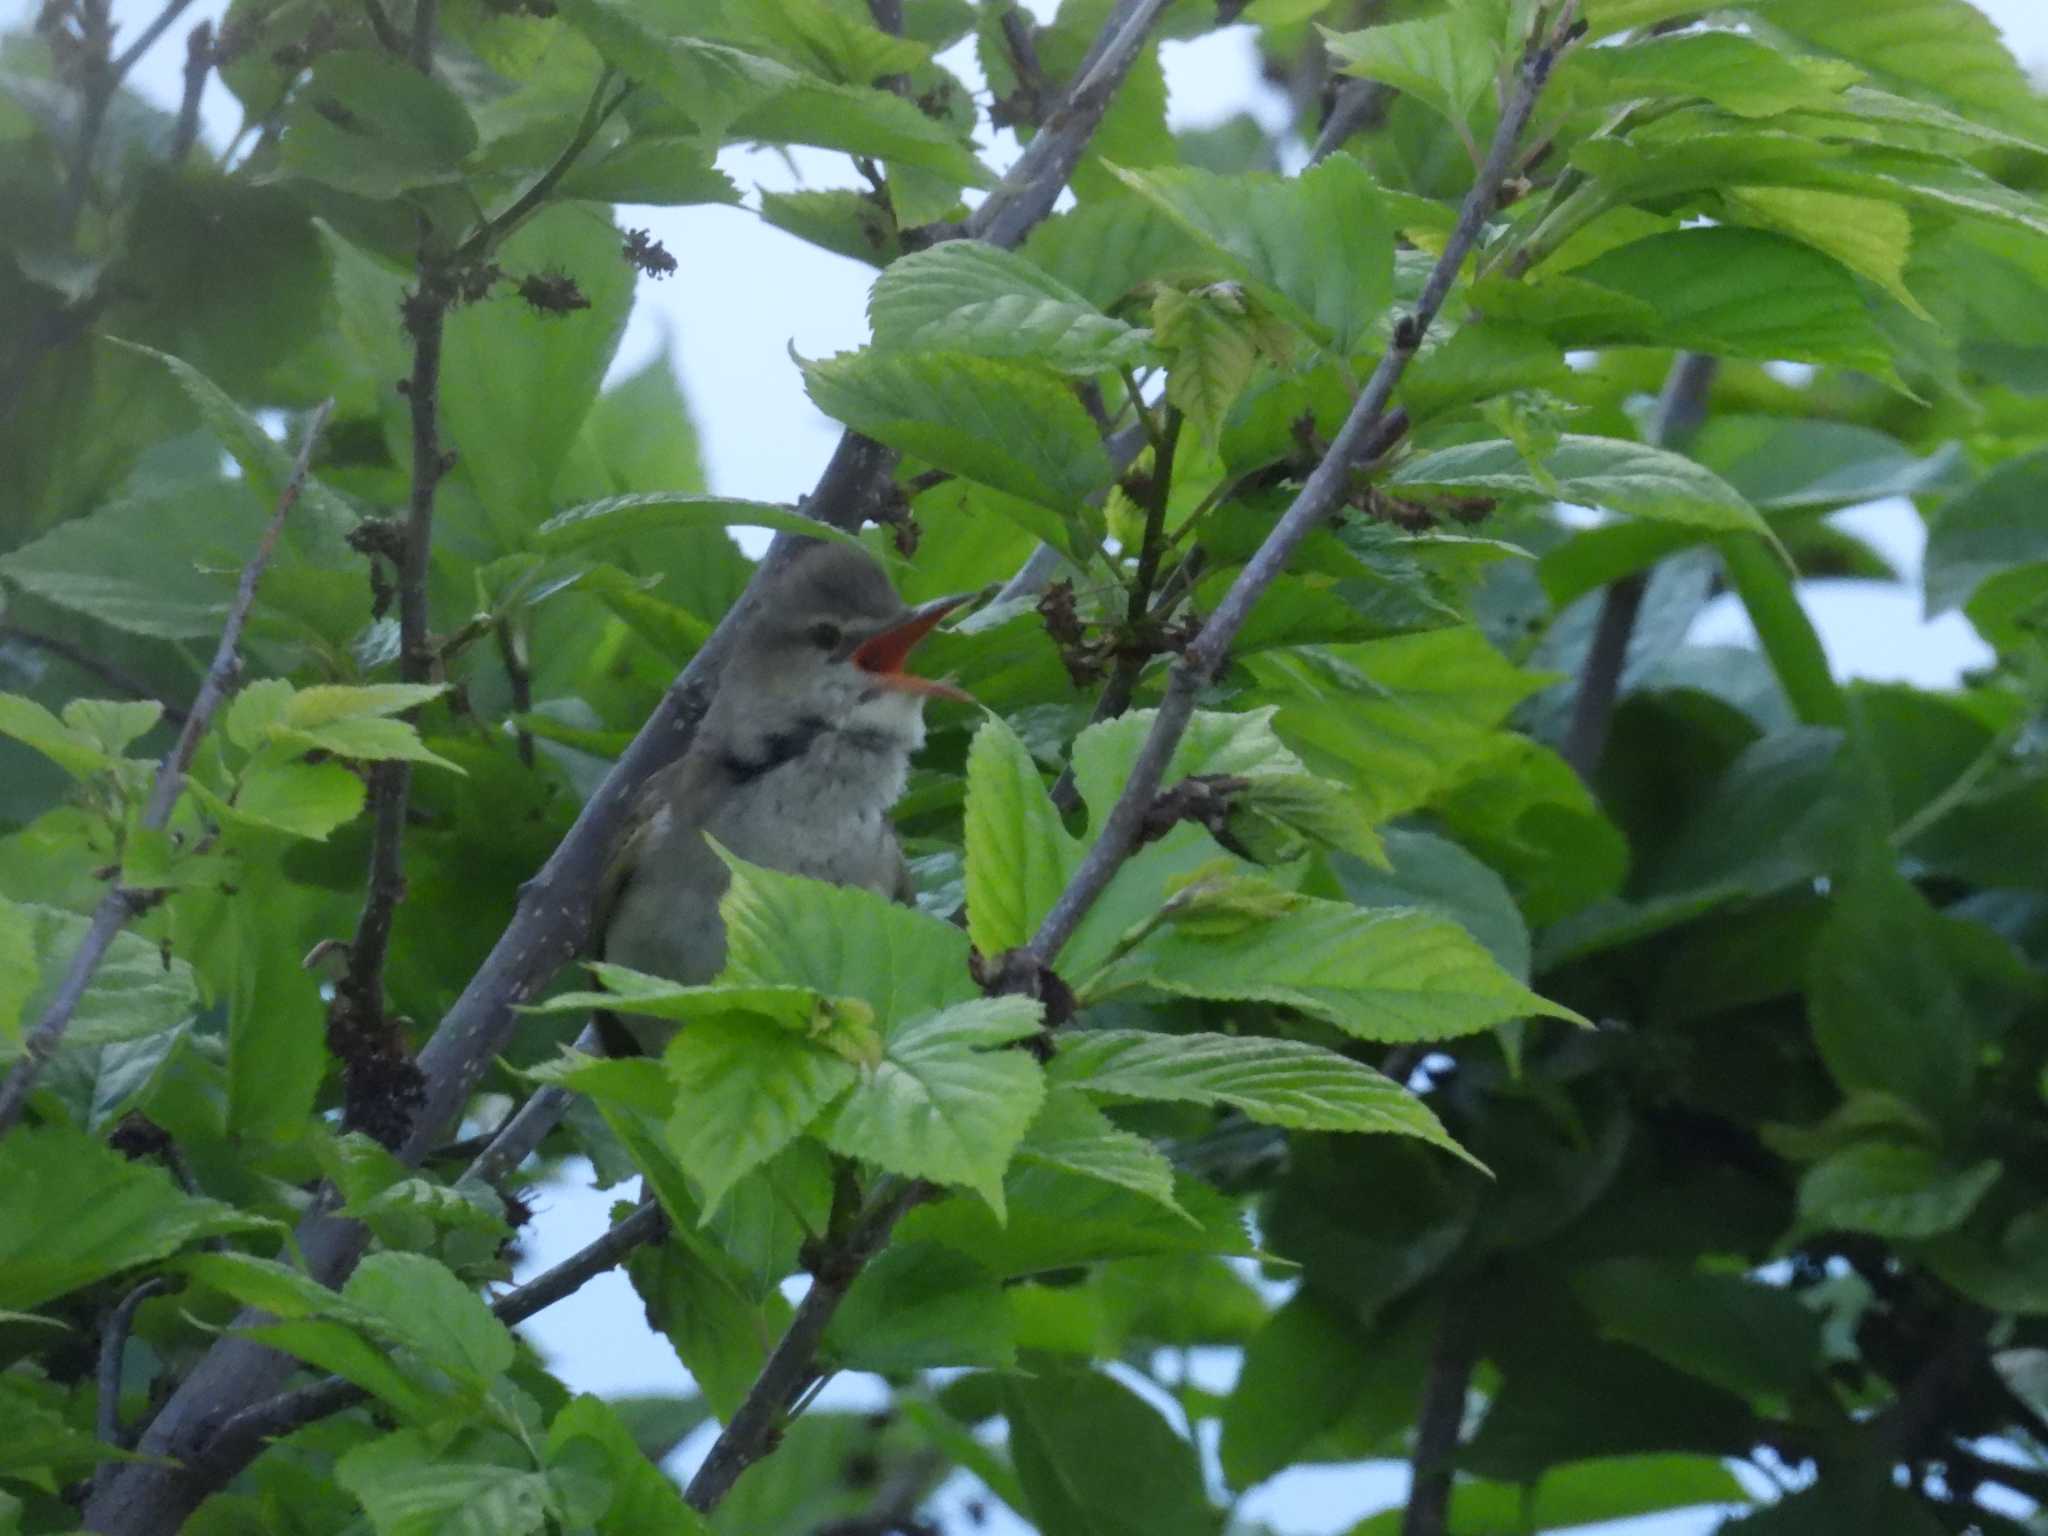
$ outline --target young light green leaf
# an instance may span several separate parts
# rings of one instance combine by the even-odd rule
[[[1028,941],[1078,865],[1082,849],[1063,827],[1027,748],[1001,717],[991,714],[975,735],[968,754],[965,826],[968,934],[977,951],[992,958]]]
[[[370,1255],[355,1269],[342,1289],[342,1299],[368,1316],[383,1335],[413,1350],[452,1377],[482,1392],[512,1367],[515,1351],[510,1331],[492,1315],[479,1296],[442,1263],[420,1254],[389,1252]]]
[[[94,743],[109,756],[118,756],[156,725],[163,713],[163,704],[154,700],[111,701],[75,698],[64,705],[61,717],[64,724]]]
[[[1163,287],[1154,298],[1151,314],[1155,342],[1167,361],[1167,401],[1185,415],[1205,443],[1220,436],[1224,420],[1252,380],[1258,360],[1258,344],[1242,291],[1225,282],[1190,291]]]
[[[1400,1085],[1361,1063],[1309,1043],[1271,1038],[1209,1034],[1166,1035],[1134,1030],[1084,1030],[1064,1035],[1047,1075],[1052,1083],[1108,1098],[1228,1105],[1261,1122],[1306,1130],[1406,1135],[1422,1139],[1471,1161],[1425,1104]]]
[[[1535,1014],[1585,1023],[1570,1009],[1541,998],[1506,974],[1462,928],[1430,915],[1402,910],[1372,911],[1308,898],[1277,920],[1228,933],[1186,933],[1168,923],[1079,983],[1077,990],[1088,1004],[1139,988],[1220,1000],[1260,1000],[1297,1008],[1364,1040],[1415,1041],[1454,1038]]]
[[[1048,373],[1021,365],[956,354],[899,355],[864,351],[804,364],[806,388],[819,409],[875,439],[930,464],[1064,514],[1111,479],[1110,465],[1088,415],[1064,384]]]
[[[731,126],[732,136],[778,143],[790,143],[877,157],[930,172],[957,186],[987,186],[994,179],[946,122],[925,115],[913,102],[886,90],[801,78],[759,105],[743,112]]]
[[[1186,1217],[1175,1197],[1173,1167],[1164,1154],[1148,1140],[1119,1128],[1078,1089],[1058,1086],[1056,1079],[1016,1154],[1019,1164],[1047,1166],[1128,1189]]]
[[[987,357],[1028,359],[1060,371],[1087,375],[1143,362],[1151,351],[1146,334],[1102,313],[1088,300],[1019,255],[978,241],[948,241],[893,262],[876,282],[867,307],[877,346],[891,350],[960,352]]]
[[[232,804],[194,787],[196,793],[204,794],[213,813],[224,818],[318,840],[359,815],[364,805],[367,789],[361,776],[336,762],[309,763],[295,762],[267,762],[244,775]]]
[[[970,1187],[1000,1215],[1004,1211],[1003,1176],[1012,1154],[1038,1110],[1044,1091],[1043,1075],[1029,1055],[1006,1047],[1039,1031],[1042,1015],[1037,1002],[1015,996],[969,1000],[888,1027],[882,1062],[862,1072],[854,1087],[822,1119],[819,1131],[834,1151],[872,1161],[898,1174]]]
[[[669,1042],[664,1065],[678,1090],[675,1109],[666,1124],[666,1143],[682,1167],[701,1187],[705,1222],[709,1221],[732,1184],[793,1140],[858,1076],[853,1064],[815,1040],[760,1019],[731,1014],[695,1019]]]
[[[0,1142],[0,1307],[27,1310],[92,1282],[169,1256],[187,1243],[205,1237],[274,1228],[274,1223],[218,1202],[184,1195],[160,1165],[126,1160],[98,1138],[62,1122],[17,1127]]]
[[[0,735],[8,736],[36,750],[80,780],[112,767],[114,761],[88,733],[65,724],[40,703],[21,695],[0,692]]]

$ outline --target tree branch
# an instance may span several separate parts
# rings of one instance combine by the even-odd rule
[[[200,111],[205,82],[213,64],[213,29],[210,22],[202,21],[188,34],[180,104],[167,160],[173,168],[183,164],[197,140],[200,129]]]
[[[818,1378],[817,1353],[834,1313],[866,1263],[885,1246],[897,1220],[933,1192],[923,1181],[885,1180],[874,1195],[868,1213],[818,1267],[813,1283],[745,1399],[724,1428],[686,1489],[686,1501],[701,1514],[713,1510],[747,1468],[771,1450],[785,1414]]]
[[[426,75],[432,74],[438,4],[438,0],[416,0],[415,21],[409,48],[410,61],[419,72]]]
[[[142,1303],[168,1288],[168,1282],[160,1277],[144,1281],[129,1291],[114,1308],[102,1330],[97,1370],[96,1434],[99,1441],[119,1449],[126,1444],[120,1420],[120,1394],[126,1350],[135,1315]]]
[[[774,542],[749,586],[669,689],[538,874],[523,889],[511,921],[417,1058],[426,1096],[398,1155],[417,1166],[454,1119],[517,1021],[513,1008],[531,999],[586,940],[593,898],[609,849],[639,789],[652,774],[687,751],[739,630],[749,621],[762,586],[793,559],[800,542],[785,535]],[[1166,0],[1121,0],[1090,56],[1114,67],[1081,71],[1088,98],[1048,128],[970,220],[975,237],[1014,246],[1051,207],[1117,86],[1141,50],[1144,30],[1163,12]],[[139,1449],[180,1462],[200,1455],[214,1426],[280,1387],[295,1367],[293,1359],[252,1339],[229,1336],[212,1346],[155,1418]],[[179,1465],[133,1464],[118,1468],[87,1506],[85,1525],[108,1536],[147,1536],[189,1512],[218,1482],[201,1481]],[[851,531],[889,509],[894,454],[859,434],[846,432],[804,510],[822,522]],[[368,1241],[361,1224],[335,1216],[329,1198],[302,1221],[295,1235],[309,1272],[327,1284],[340,1283]],[[230,1458],[220,1480],[232,1475],[256,1448],[253,1444]],[[252,1326],[267,1319],[253,1310],[240,1315],[236,1326]]]
[[[221,1426],[194,1473],[224,1481],[266,1440],[277,1438],[364,1400],[370,1394],[344,1377],[329,1376],[299,1388],[283,1392],[241,1411]],[[507,1326],[516,1325],[579,1290],[591,1279],[617,1266],[633,1249],[660,1240],[667,1232],[667,1219],[656,1201],[649,1199],[597,1239],[552,1268],[493,1301],[491,1313]]]
[[[1312,147],[1310,163],[1318,163],[1341,146],[1356,133],[1376,126],[1383,117],[1392,94],[1391,90],[1378,81],[1353,78],[1340,87]]]
[[[1171,756],[1192,719],[1200,693],[1224,667],[1229,648],[1260,597],[1285,568],[1295,549],[1345,501],[1354,468],[1383,453],[1397,435],[1387,414],[1390,397],[1441,306],[1496,201],[1516,145],[1555,62],[1576,5],[1568,1],[1555,31],[1529,43],[1487,156],[1461,208],[1457,223],[1411,314],[1398,321],[1388,347],[1330,447],[1287,510],[1174,667],[1157,717],[1103,830],[1027,948],[1041,964],[1050,965],[1137,842]]]
[[[1465,1402],[1478,1356],[1468,1323],[1454,1295],[1445,1300],[1424,1385],[1411,1460],[1412,1476],[1411,1489],[1399,1536],[1444,1536],[1450,1507],[1456,1453],[1464,1419]]]
[[[1560,753],[1582,781],[1590,782],[1603,755],[1626,664],[1627,655],[1650,572],[1634,572],[1609,586],[1604,594]],[[1688,352],[1677,355],[1668,374],[1647,436],[1654,446],[1681,449],[1697,432],[1704,419],[1718,360],[1710,356]]]
[[[240,666],[239,643],[255,599],[257,586],[275,551],[285,520],[303,489],[313,452],[334,405],[330,398],[313,411],[297,458],[255,552],[243,570],[211,663],[178,738],[158,768],[139,825],[150,832],[165,829],[183,788],[189,767],[212,718],[235,685]],[[144,905],[146,894],[116,884],[111,887],[96,909],[84,940],[45,1011],[23,1042],[23,1054],[0,1087],[0,1136],[4,1136],[19,1119],[41,1073],[59,1049],[71,1019],[105,953],[130,917]]]
[[[112,73],[117,84],[189,6],[193,0],[169,0],[163,10],[148,24],[131,45],[112,60]]]

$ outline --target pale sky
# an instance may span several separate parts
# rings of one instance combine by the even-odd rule
[[[625,223],[645,226],[685,263],[680,275],[659,284],[644,280],[618,368],[637,367],[669,336],[704,442],[713,488],[727,494],[790,502],[811,488],[839,432],[809,405],[789,351],[816,358],[865,341],[864,303],[872,269],[803,245],[736,208],[622,210]],[[1914,586],[1839,582],[1810,584],[1802,594],[1839,672],[1940,685],[1986,654],[1958,616],[1923,625]],[[640,1305],[623,1276],[613,1272],[522,1328],[575,1389],[604,1392],[683,1390],[688,1382],[665,1342],[649,1335]],[[1244,1500],[1239,1513],[1293,1536],[1325,1536],[1402,1497],[1406,1470],[1382,1465],[1317,1469],[1283,1475]],[[1249,107],[1270,119],[1279,110],[1257,74],[1248,30],[1236,27],[1193,43],[1169,43],[1163,51],[1175,127],[1204,126]],[[526,1274],[552,1263],[603,1232],[612,1196],[594,1194],[573,1178],[544,1188]],[[791,163],[774,153],[728,150],[719,161],[745,190],[856,184],[841,157],[800,150]],[[2048,74],[2048,5],[2041,0],[1975,0],[2003,29],[2023,64]],[[136,87],[168,107],[175,106],[184,32],[201,18],[219,19],[226,0],[200,0],[136,72]],[[1847,518],[1914,577],[1923,538],[1910,507],[1860,509]],[[1606,1536],[1701,1536],[1718,1524],[1718,1513],[1695,1512],[1598,1528]],[[1739,640],[1750,634],[1740,610],[1725,598],[1703,615],[1695,634],[1702,639]],[[238,118],[234,101],[216,80],[204,102],[207,139],[224,143]],[[155,3],[115,0],[114,17],[130,35],[159,9]],[[1225,1351],[1199,1362],[1204,1385],[1227,1388],[1235,1364]],[[29,0],[0,0],[0,26],[20,26],[34,8]],[[842,1402],[864,1401],[873,1388],[853,1381],[833,1389]],[[989,158],[1000,168],[1016,153],[1006,133]],[[1022,1527],[998,1518],[983,1528],[990,1536],[1011,1536]],[[974,79],[971,49],[948,61]],[[691,1464],[708,1441],[688,1443],[679,1462]],[[1049,15],[1051,0],[1033,0],[1031,10]]]

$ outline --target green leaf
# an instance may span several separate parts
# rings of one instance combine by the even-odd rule
[[[322,54],[286,110],[278,161],[283,171],[372,199],[392,198],[409,189],[453,181],[478,141],[477,129],[461,99],[453,90],[392,54],[379,50],[346,50]]]
[[[155,359],[169,369],[209,429],[236,462],[261,503],[266,521],[292,474],[294,455],[265,432],[260,424],[206,376],[184,360],[139,344],[110,337],[109,342],[139,355]],[[304,480],[295,512],[287,522],[287,531],[310,524],[337,534],[356,523],[356,515],[342,499],[310,475]],[[253,551],[253,545],[232,562],[237,571]]]
[[[1015,1364],[1014,1326],[1007,1298],[990,1270],[966,1256],[936,1243],[892,1243],[861,1272],[833,1319],[825,1339],[825,1353],[841,1368],[891,1373],[961,1366],[1007,1367]]]
[[[0,897],[0,1049],[10,1053],[19,1047],[24,1024],[23,1010],[40,986],[35,917],[29,908]]]
[[[403,1421],[418,1423],[430,1421],[448,1405],[399,1369],[382,1349],[368,1340],[356,1327],[314,1317],[253,1325],[240,1330],[243,1336],[293,1356],[321,1370],[343,1377],[378,1399]]]
[[[1504,880],[1491,866],[1448,839],[1426,832],[1390,829],[1383,835],[1390,868],[1382,872],[1354,859],[1332,859],[1332,871],[1347,898],[1360,907],[1415,907],[1436,913],[1460,924],[1480,942],[1508,974],[1527,982],[1532,967],[1529,929]]]
[[[706,1529],[701,1518],[683,1502],[680,1488],[659,1468],[658,1461],[704,1416],[701,1399],[629,1398],[606,1401],[582,1394],[561,1408],[548,1427],[547,1460],[551,1466],[573,1448],[594,1445],[602,1450],[611,1487],[609,1502],[595,1528],[605,1536],[633,1536],[656,1529],[678,1536],[702,1536]]]
[[[1066,833],[1028,750],[1005,721],[992,713],[975,734],[968,754],[965,829],[968,935],[978,952],[992,958],[1027,942],[1064,888],[1081,858],[1081,846]]]
[[[76,778],[85,779],[112,767],[114,760],[89,733],[66,724],[38,702],[18,694],[0,693],[0,735],[8,736],[40,752]]]
[[[1880,82],[1896,83],[1912,93],[1947,101],[1966,114],[1998,123],[2039,125],[2041,118],[2035,89],[1987,16],[1964,0],[1877,0],[1847,8],[1823,0],[1772,0],[1767,14],[1771,25],[1816,48],[1835,54],[1871,71]]]
[[[733,875],[720,909],[727,930],[728,958],[719,985],[800,987],[833,998],[857,997],[869,1005],[886,1030],[979,995],[967,969],[968,937],[954,925],[893,903],[872,892],[790,876],[723,855]]]
[[[339,763],[267,762],[244,774],[232,805],[216,800],[210,808],[225,817],[306,838],[321,839],[362,812],[367,790],[362,778]]]
[[[1085,410],[1063,384],[1047,373],[1015,364],[956,354],[897,355],[865,351],[804,364],[805,387],[821,410],[898,451],[1070,517],[1082,500],[1111,480],[1110,465]]]
[[[867,308],[877,347],[893,350],[955,352],[987,357],[1028,359],[1060,371],[1091,376],[1106,369],[1141,364],[1151,352],[1145,333],[1105,315],[1088,300],[1019,255],[976,241],[955,239],[892,262],[875,284]]]
[[[1037,1528],[1047,1536],[1200,1536],[1219,1530],[1222,1519],[1207,1501],[1195,1447],[1177,1435],[1148,1403],[1114,1379],[1090,1369],[1056,1368],[1049,1363],[1033,1363],[1033,1375],[1004,1377],[1001,1396],[1008,1421],[1011,1452]]]
[[[1129,1099],[1232,1106],[1256,1121],[1302,1130],[1396,1134],[1417,1137],[1468,1159],[1426,1105],[1400,1085],[1368,1067],[1319,1046],[1291,1040],[1215,1034],[1157,1034],[1144,1031],[1088,1029],[1063,1035],[1048,1074],[1051,1082],[1120,1101]]]
[[[1552,87],[1575,107],[1611,106],[1646,98],[1701,98],[1741,117],[1767,118],[1802,109],[1826,109],[1844,87],[1861,77],[1849,66],[1795,59],[1752,38],[1730,31],[1703,31],[1679,36],[1647,36],[1619,47],[1575,49],[1560,63]]]
[[[347,758],[366,761],[401,760],[432,764],[458,773],[462,771],[457,765],[431,751],[421,739],[415,726],[405,721],[367,716],[346,717],[312,727],[280,726],[275,733],[278,741],[298,748],[322,750]]]
[[[1848,879],[1839,887],[1832,914],[1810,951],[1807,980],[1807,1008],[1815,1044],[1834,1079],[1846,1090],[1867,1089],[1890,1093],[1922,1109],[1939,1123],[1951,1123],[1967,1109],[1977,1053],[1978,1025],[1948,966],[1940,942],[1941,920],[1906,880],[1885,870]]]
[[[1473,442],[1426,453],[1403,463],[1384,483],[1393,491],[1423,491],[1496,497],[1542,497],[1601,507],[1629,515],[1717,531],[1767,532],[1760,516],[1733,488],[1710,471],[1676,453],[1629,441],[1567,434],[1543,463],[1541,475],[1530,468],[1513,442],[1503,439]]]
[[[512,1367],[515,1351],[511,1332],[492,1315],[478,1295],[444,1264],[420,1254],[389,1252],[370,1255],[353,1271],[342,1291],[343,1299],[369,1316],[388,1337],[409,1347],[454,1378],[482,1392]]]
[[[663,492],[644,492],[611,497],[564,510],[547,519],[533,533],[532,548],[553,554],[639,542],[650,534],[736,527],[768,528],[828,540],[853,542],[844,532],[780,505],[704,495]]]
[[[698,140],[680,137],[636,135],[607,153],[579,160],[557,185],[556,194],[560,198],[654,206],[739,205],[740,192],[729,176],[715,166]]]
[[[1790,1395],[1809,1383],[1821,1363],[1820,1316],[1791,1291],[1734,1275],[1697,1272],[1689,1266],[1622,1257],[1579,1269],[1573,1279],[1573,1290],[1592,1313],[1602,1335],[1639,1347],[1681,1370],[1737,1393]]]
[[[118,756],[155,726],[163,714],[163,704],[154,700],[114,701],[87,699],[73,699],[64,705],[61,717],[65,726],[81,734],[109,756]]]
[[[1755,506],[1766,511],[1843,507],[1891,496],[1913,496],[1952,488],[1959,482],[1960,454],[1955,444],[1944,443],[1923,457],[1887,433],[1852,423],[1716,411],[1688,446],[1688,455],[1716,472]]]
[[[1798,1186],[1798,1208],[1801,1224],[1809,1230],[1864,1232],[1882,1238],[1911,1240],[1934,1237],[1960,1226],[1999,1179],[2004,1168],[1997,1159],[1984,1159],[1965,1168],[1954,1167],[1925,1146],[1888,1141],[1863,1140],[1837,1151],[1804,1172]]]
[[[1126,1188],[1179,1213],[1181,1209],[1175,1199],[1173,1168],[1163,1153],[1143,1138],[1119,1128],[1077,1089],[1059,1087],[1057,1070],[1046,1098],[1017,1152],[1019,1162],[1053,1168]]]
[[[707,135],[722,135],[735,117],[795,84],[799,76],[785,65],[741,49],[695,37],[663,36],[641,19],[643,13],[617,0],[564,0],[560,7],[564,19],[588,40],[611,66],[657,93]]]
[[[1369,172],[1349,155],[1338,153],[1293,179],[1257,173],[1228,177],[1190,168],[1145,171],[1117,170],[1118,178],[1223,260],[1231,273],[1252,284],[1276,310],[1300,328],[1345,354],[1358,350],[1391,301],[1393,285],[1393,224]]]
[[[1076,990],[1090,1004],[1139,988],[1226,1001],[1265,1001],[1295,1008],[1369,1041],[1452,1039],[1535,1014],[1585,1022],[1571,1010],[1541,998],[1507,975],[1463,929],[1432,916],[1412,911],[1371,911],[1304,898],[1294,910],[1274,921],[1220,934],[1185,931],[1170,922],[1081,982]]]
[[[1724,199],[1743,223],[1778,232],[1819,250],[1887,291],[1917,317],[1932,319],[1904,280],[1912,243],[1912,221],[1906,209],[1889,200],[1807,188],[1761,186],[1727,188]]]
[[[1231,284],[1217,284],[1190,292],[1164,287],[1153,300],[1151,318],[1155,342],[1167,359],[1167,400],[1187,417],[1205,443],[1213,441],[1254,375],[1259,355],[1254,319],[1247,311],[1244,295]]]
[[[888,91],[800,78],[767,101],[742,113],[730,128],[732,137],[805,145],[880,158],[929,171],[957,186],[988,186],[994,179],[946,123],[926,116],[914,103]]]
[[[63,1123],[47,1123],[33,1127],[17,1126],[0,1144],[0,1307],[27,1310],[100,1279],[168,1257],[186,1244],[206,1237],[273,1228],[274,1223],[218,1202],[184,1195],[161,1166],[124,1159],[95,1137]]]
[[[697,1018],[669,1042],[664,1065],[680,1092],[666,1131],[666,1142],[682,1167],[700,1185],[707,1222],[737,1178],[764,1162],[796,1137],[857,1077],[854,1065],[814,1040],[761,1019],[727,1015]]]
[[[1361,1390],[1359,1364],[1372,1346],[1354,1317],[1306,1288],[1274,1312],[1247,1344],[1239,1377],[1223,1407],[1220,1462],[1229,1486],[1245,1490],[1288,1467],[1316,1436],[1332,1426]]]
[[[2048,564],[2048,448],[2010,459],[1942,506],[1932,520],[1925,554],[1924,579],[1926,608],[1930,616],[1963,606],[1989,581],[2017,567]]]
[[[400,1430],[350,1450],[335,1463],[334,1478],[362,1504],[378,1536],[526,1536],[547,1526],[550,1502],[548,1475],[526,1468],[442,1459],[435,1455],[432,1441],[416,1430]]]
[[[1475,9],[1464,8],[1420,20],[1383,23],[1349,33],[1324,32],[1326,46],[1341,72],[1386,83],[1430,106],[1462,131],[1494,79],[1497,66],[1497,40]]]
[[[125,930],[115,935],[73,1011],[63,1039],[63,1048],[76,1051],[159,1034],[187,1021],[198,1006],[199,991],[191,964],[177,956],[166,958],[159,944]],[[35,904],[13,907],[15,924],[26,924],[30,950],[37,958],[20,1016],[30,1024],[41,1018],[90,928],[89,917]],[[19,1038],[0,1032],[0,1061],[19,1054]]]
[[[620,236],[609,215],[568,204],[541,210],[500,247],[496,258],[513,273],[559,273],[573,278],[590,307],[565,314],[543,314],[526,305],[507,285],[483,301],[458,307],[447,317],[442,353],[441,428],[457,455],[454,476],[476,493],[475,536],[500,553],[521,549],[556,505],[552,494],[617,349],[632,301],[633,271],[620,257]]]
[[[1003,1175],[1011,1156],[1037,1112],[1044,1093],[1043,1075],[1028,1054],[1005,1048],[1040,1031],[1042,1010],[1034,1000],[999,996],[965,1002],[885,1027],[883,1056],[824,1117],[819,1128],[828,1145],[845,1155],[863,1158],[901,1175],[969,1186],[1000,1215],[1004,1210]]]
[[[1806,245],[1765,231],[1730,227],[1701,227],[1654,235],[1609,252],[1578,268],[1573,276],[1652,306],[1657,315],[1654,331],[1644,335],[1625,322],[1603,328],[1598,322],[1576,336],[1558,338],[1582,344],[1643,342],[1761,360],[1789,360],[1857,367],[1885,380],[1893,375],[1891,351],[1877,331],[1852,276],[1842,265]]]

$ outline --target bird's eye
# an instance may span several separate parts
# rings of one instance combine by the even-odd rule
[[[806,638],[820,649],[828,651],[834,649],[841,643],[843,636],[842,630],[837,626],[829,622],[820,622],[811,626],[806,633]]]

